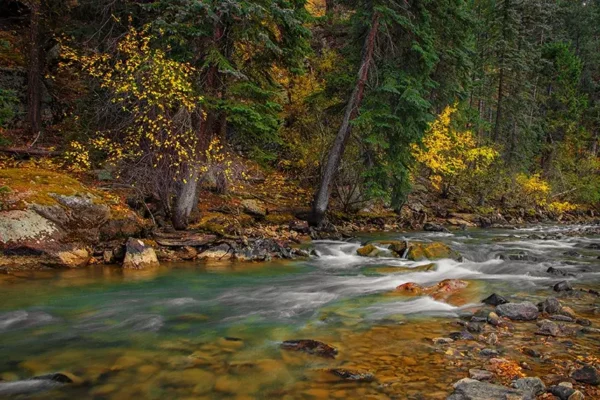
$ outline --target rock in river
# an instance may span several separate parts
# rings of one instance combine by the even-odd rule
[[[425,242],[411,242],[409,245],[409,249],[407,255],[407,259],[414,261],[447,259],[452,259],[456,261],[462,261],[462,256],[445,244],[440,242],[433,242],[429,243]]]
[[[539,314],[538,309],[533,303],[529,302],[523,302],[521,303],[510,303],[502,304],[496,307],[496,313],[500,316],[508,317],[509,319],[514,320],[528,321],[537,319]]]
[[[538,310],[541,312],[545,312],[549,314],[555,314],[560,312],[562,308],[561,304],[556,298],[552,297],[547,297],[544,301],[539,303],[538,306]]]
[[[466,378],[459,381],[454,384],[454,392],[446,400],[504,400],[508,399],[515,400],[528,400],[533,399],[529,394],[519,390]]]
[[[482,303],[494,306],[497,306],[503,304],[510,303],[507,299],[502,296],[498,295],[494,293],[482,300]]]
[[[319,341],[313,340],[288,340],[290,341],[285,341],[281,344],[281,348],[287,350],[299,351],[318,356],[326,358],[335,358],[338,352],[337,349],[325,343]]]
[[[562,281],[557,283],[553,286],[554,291],[558,292],[567,291],[572,291],[573,289],[569,281]]]
[[[375,376],[371,373],[366,371],[352,370],[341,368],[330,369],[329,372],[338,377],[344,380],[353,381],[367,382],[371,382],[375,380]]]
[[[513,387],[527,393],[529,393],[533,396],[537,396],[546,392],[546,387],[540,378],[534,377],[528,377],[524,378],[518,379],[512,383]]]
[[[600,376],[598,372],[594,367],[590,366],[585,366],[576,370],[571,374],[571,378],[579,382],[585,383],[596,386],[600,384]]]
[[[142,269],[160,266],[154,249],[148,246],[142,241],[138,239],[130,238],[126,244],[126,252],[123,264],[123,268],[130,269]]]

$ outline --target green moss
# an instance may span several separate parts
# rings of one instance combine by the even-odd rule
[[[293,221],[295,220],[294,216],[290,214],[270,214],[265,217],[266,222],[277,225],[281,225],[288,224]]]
[[[379,252],[379,251],[375,246],[371,244],[367,244],[367,245],[357,249],[357,254],[364,257],[376,257]]]
[[[6,204],[11,203],[11,209],[23,209],[27,208],[27,204],[49,205],[50,206],[58,204],[57,200],[51,194],[70,196],[91,191],[75,179],[67,175],[52,171],[40,169],[28,168],[10,168],[0,170],[0,184],[11,187],[12,191],[6,200]]]
[[[425,243],[423,242],[411,242],[409,248],[407,258],[412,261],[435,260],[447,258],[459,261],[462,258],[459,253],[453,250],[445,244],[440,242]]]

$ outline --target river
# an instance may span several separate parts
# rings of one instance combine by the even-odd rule
[[[124,271],[117,267],[93,266],[82,270],[27,272],[0,277],[0,381],[19,381],[47,373],[65,372],[75,380],[73,384],[39,388],[28,393],[26,398],[55,399],[89,398],[94,399],[204,399],[416,398],[445,398],[452,382],[465,376],[464,371],[445,362],[444,354],[429,339],[444,335],[452,321],[475,310],[483,298],[494,292],[513,298],[536,299],[539,293],[561,279],[546,272],[551,266],[573,274],[572,283],[597,287],[600,280],[600,238],[559,235],[575,227],[536,226],[514,230],[471,230],[452,233],[385,233],[369,235],[351,242],[317,241],[311,245],[320,256],[308,260],[246,264],[217,263],[171,264],[152,271]],[[439,260],[432,271],[394,273],[392,267],[415,267],[429,262],[413,262],[391,257],[365,258],[355,254],[361,242],[377,239],[443,241],[462,254],[465,261]],[[427,286],[449,278],[467,280],[470,287],[442,302],[427,296],[410,297],[393,295],[394,288],[409,281]],[[317,339],[339,349],[335,360],[280,349],[281,341],[293,339]],[[375,382],[350,382],[337,379],[325,371],[333,367],[354,368],[374,372]]]

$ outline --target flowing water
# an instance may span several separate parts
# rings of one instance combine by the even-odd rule
[[[560,279],[545,272],[551,266],[574,273],[573,282],[593,286],[600,282],[600,250],[592,248],[600,242],[598,237],[564,237],[549,241],[531,235],[557,233],[566,228],[543,226],[517,230],[473,230],[451,234],[436,233],[384,234],[361,237],[360,241],[387,239],[432,240],[445,242],[464,256],[465,261],[439,260],[435,271],[394,273],[393,267],[413,267],[426,264],[389,257],[366,258],[355,255],[360,242],[317,241],[312,244],[321,257],[303,261],[255,264],[205,263],[168,265],[152,271],[124,271],[116,267],[93,267],[83,270],[22,273],[0,277],[0,380],[17,381],[60,370],[76,377],[74,385],[56,385],[52,390],[26,394],[26,398],[157,399],[202,398],[271,399],[348,398],[444,398],[452,381],[464,377],[464,373],[445,363],[443,355],[429,340],[446,332],[448,322],[470,312],[482,298],[493,292],[526,299]],[[468,280],[470,287],[442,302],[427,296],[409,297],[394,295],[394,288],[408,281],[426,285],[450,278]],[[317,339],[337,347],[340,353],[334,360],[280,349],[282,340]],[[334,366],[372,371],[378,379],[374,382],[346,382],[325,371]],[[500,260],[500,254],[527,254],[524,260]]]

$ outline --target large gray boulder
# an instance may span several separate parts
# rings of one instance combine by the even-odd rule
[[[512,320],[528,321],[537,319],[539,314],[538,308],[533,303],[529,302],[523,302],[519,303],[509,303],[498,305],[496,308],[496,313],[500,316],[506,317]]]

